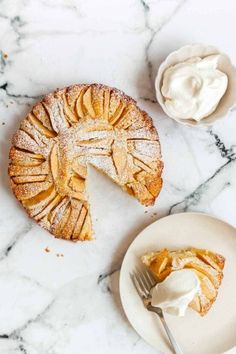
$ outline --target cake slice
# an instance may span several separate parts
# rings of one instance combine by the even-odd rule
[[[207,313],[216,299],[223,276],[223,270],[225,262],[224,257],[219,254],[203,249],[190,248],[190,249],[175,251],[170,251],[167,249],[147,254],[142,257],[142,261],[150,270],[155,276],[159,282],[162,282],[171,272],[185,268],[192,269],[199,278],[201,286],[201,294],[195,296],[189,306],[203,316]]]

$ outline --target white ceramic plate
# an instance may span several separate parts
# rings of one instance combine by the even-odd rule
[[[120,279],[120,291],[123,307],[130,322],[135,329],[142,338],[151,345],[163,353],[172,353],[167,339],[160,322],[156,315],[147,311],[143,306],[132,284],[129,273],[137,266],[141,266],[140,257],[147,252],[161,249],[166,247],[172,250],[190,247],[205,248],[222,254],[226,259],[224,274],[224,278],[216,301],[213,305],[209,312],[205,317],[201,317],[196,313],[189,309],[185,317],[176,317],[166,314],[166,319],[181,347],[184,353],[189,354],[220,354],[236,346],[236,229],[224,222],[211,216],[197,213],[184,213],[173,215],[160,219],[149,226],[140,233],[130,246],[126,254],[121,268]]]

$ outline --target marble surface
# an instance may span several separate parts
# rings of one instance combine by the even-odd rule
[[[235,212],[236,208],[236,110],[229,113],[227,117],[210,127],[194,128],[179,125],[166,117],[156,102],[153,82],[159,64],[168,53],[187,43],[200,42],[212,44],[229,54],[236,64],[236,49],[232,37],[232,30],[235,26],[236,5],[234,0],[118,0],[0,0],[0,212],[0,354],[33,354],[122,353],[151,354],[156,352],[139,337],[127,322],[120,303],[118,284],[120,266],[126,249],[140,230],[153,221],[168,214],[186,211],[199,211],[211,213],[236,226]],[[153,208],[144,208],[92,168],[90,172],[89,184],[96,240],[90,243],[74,244],[54,239],[28,218],[11,193],[7,176],[8,154],[11,137],[23,116],[41,96],[57,88],[78,82],[100,82],[120,88],[137,100],[139,105],[151,115],[159,132],[165,164],[163,191]],[[50,252],[44,252],[47,246]]]

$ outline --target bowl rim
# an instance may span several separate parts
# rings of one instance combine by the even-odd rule
[[[236,104],[236,67],[232,63],[229,56],[214,46],[200,43],[195,43],[191,44],[188,44],[181,47],[168,54],[166,58],[162,62],[159,67],[157,73],[155,80],[155,85],[156,97],[158,102],[166,115],[170,118],[181,124],[190,126],[211,125],[216,121],[224,118],[235,105]],[[160,88],[162,83],[164,71],[171,66],[176,64],[182,61],[184,61],[197,55],[198,54],[192,55],[193,51],[197,51],[203,53],[197,56],[204,57],[210,55],[216,54],[220,54],[223,56],[227,63],[228,68],[227,73],[228,79],[233,84],[234,90],[230,88],[229,81],[226,91],[219,102],[215,110],[211,114],[204,118],[199,121],[196,121],[192,119],[183,119],[170,115],[165,105],[163,96]],[[229,104],[222,103],[222,99],[230,95],[234,97],[233,102]],[[219,115],[219,110],[222,112]],[[232,91],[235,91],[234,95]]]

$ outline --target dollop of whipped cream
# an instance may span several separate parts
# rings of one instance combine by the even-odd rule
[[[197,276],[193,270],[189,269],[184,269],[180,270],[174,271],[162,282],[157,284],[152,290],[152,300],[151,302],[153,306],[160,307],[164,311],[170,314],[177,316],[184,316],[186,311],[189,304],[193,299],[196,295],[201,293],[200,282]]]
[[[210,55],[203,58],[198,57],[194,57],[170,67],[164,72],[161,91],[164,98],[165,105],[171,117],[183,119],[192,119],[199,121],[208,116],[215,111],[228,86],[228,78],[226,74],[218,69],[217,69],[219,61],[222,56],[221,54],[217,54],[213,55]]]

